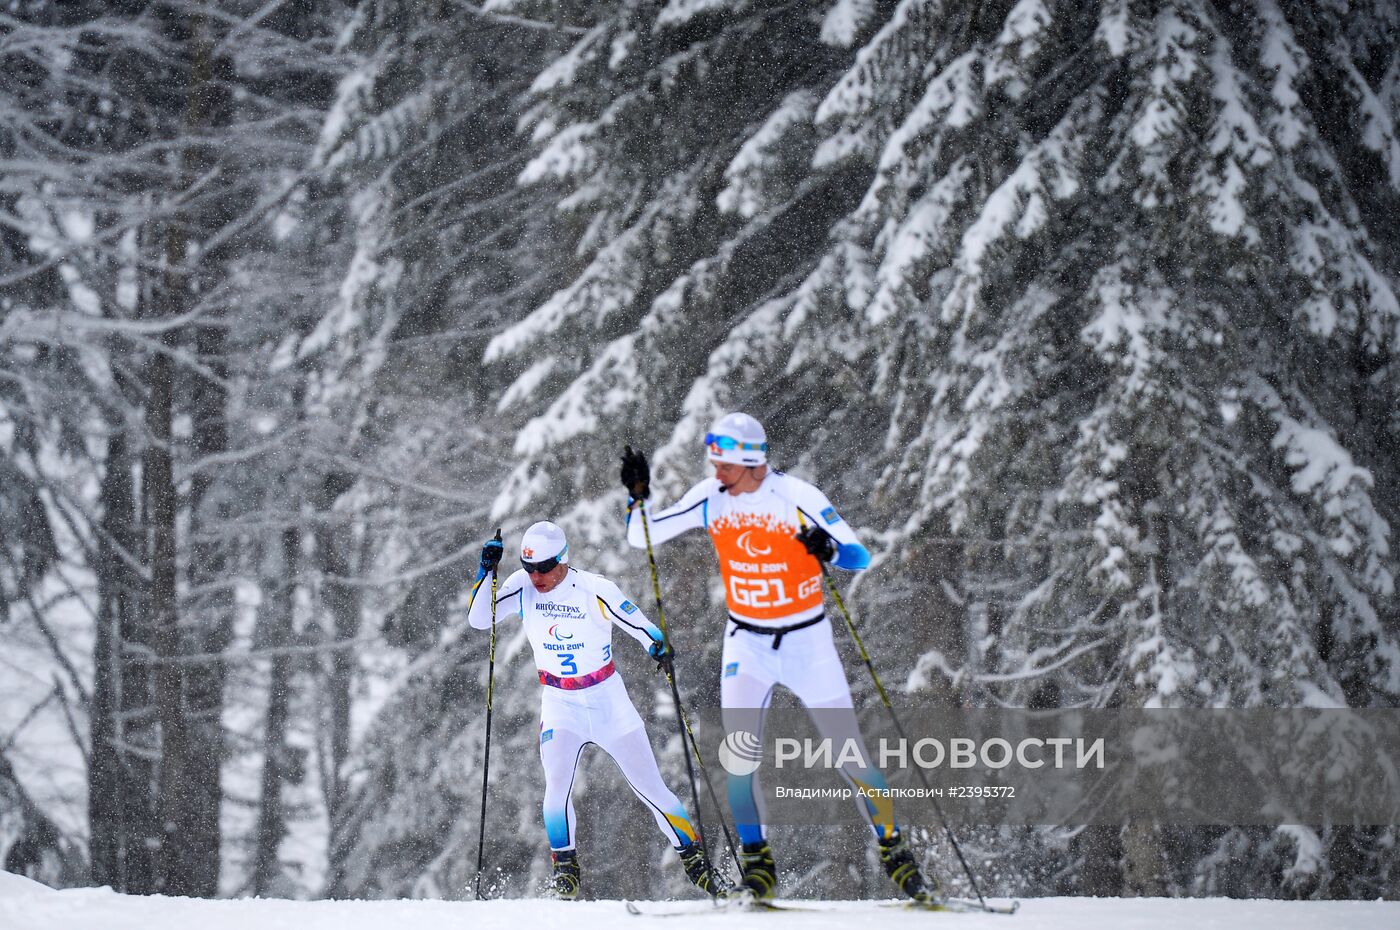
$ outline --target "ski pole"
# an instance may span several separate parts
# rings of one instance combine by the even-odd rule
[[[680,697],[673,666],[669,666],[666,670],[681,727],[681,735],[683,746],[688,742],[701,772],[710,796],[717,809],[730,853],[737,869],[741,867],[734,839],[707,771],[691,726]],[[642,523],[653,591],[657,606],[658,625],[662,633],[666,649],[670,650],[669,634],[666,626],[657,566],[651,541],[644,499],[639,498],[637,502]],[[702,847],[708,853],[704,836],[703,819],[700,807],[701,801],[690,756],[686,753],[686,764],[696,808],[697,825]]]
[[[825,563],[817,560],[827,587],[843,618],[847,628],[877,689],[879,695],[905,745],[909,745],[910,741],[900,719],[893,706],[854,623],[850,613]],[[921,767],[915,765],[915,770],[921,781],[959,861],[982,908],[989,909],[984,899],[974,875],[956,839],[945,815]]]
[[[479,836],[475,892],[477,900],[482,900],[481,883],[484,859],[485,818],[486,814],[492,713],[493,709],[494,663],[496,641],[496,601],[498,578],[497,568],[493,567],[491,574],[491,620],[488,661],[488,681],[486,697],[485,743],[484,747],[481,809],[479,821]],[[499,527],[493,539],[498,542],[502,541],[501,531]]]

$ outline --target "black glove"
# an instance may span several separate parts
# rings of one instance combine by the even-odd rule
[[[503,541],[499,527],[494,537],[483,546],[480,557],[480,567],[483,575],[492,573],[498,566],[502,558],[504,550]]]
[[[796,539],[806,548],[809,553],[822,562],[829,563],[835,558],[837,551],[837,545],[833,537],[820,527],[813,524],[805,527],[796,535]]]
[[[659,669],[669,670],[674,662],[675,650],[664,640],[654,641],[648,649],[648,653],[657,663]]]
[[[649,467],[645,456],[640,450],[634,451],[628,444],[621,459],[621,481],[633,499],[641,500],[649,497]]]

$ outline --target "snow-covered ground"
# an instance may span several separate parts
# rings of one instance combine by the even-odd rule
[[[119,895],[106,889],[51,890],[18,876],[0,873],[0,927],[9,930],[359,930],[408,927],[414,930],[515,930],[525,926],[566,925],[579,930],[610,930],[651,925],[678,930],[691,926],[808,930],[843,930],[859,922],[878,920],[882,930],[929,927],[930,920],[958,930],[1108,930],[1257,930],[1319,930],[1323,928],[1379,928],[1400,926],[1400,902],[1299,902],[1211,899],[1199,900],[1059,898],[1027,900],[1015,917],[979,914],[930,914],[880,907],[876,902],[833,902],[817,913],[711,913],[705,901],[695,901],[696,916],[673,919],[627,916],[621,901],[567,903],[536,900],[506,900],[483,902],[412,901],[371,901],[203,900]]]

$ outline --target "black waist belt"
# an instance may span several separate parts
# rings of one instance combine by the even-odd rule
[[[814,618],[790,625],[781,627],[751,624],[736,618],[731,614],[728,619],[736,627],[727,634],[731,636],[739,630],[773,637],[772,649],[778,649],[783,638],[786,634],[815,625],[825,619],[824,614],[820,614]]]

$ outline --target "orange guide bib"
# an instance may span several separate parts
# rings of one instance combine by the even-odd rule
[[[772,513],[733,512],[711,520],[708,528],[717,552],[729,611],[740,619],[762,621],[799,619],[821,612],[823,601],[822,579],[819,564],[794,537],[800,527],[782,520]]]
[[[820,564],[795,537],[804,525],[822,527],[840,546],[860,546],[856,534],[821,492],[811,484],[771,469],[755,491],[729,495],[714,477],[693,486],[678,502],[657,512],[647,512],[651,544],[659,545],[689,530],[704,528],[710,535],[717,552],[729,613],[739,621],[782,627],[819,617],[823,611],[824,582]],[[628,508],[627,543],[639,549],[648,545],[642,520],[637,516],[644,504]]]

